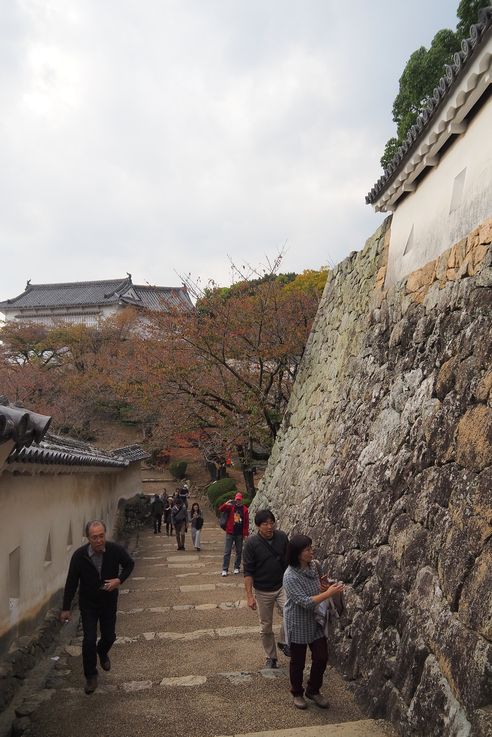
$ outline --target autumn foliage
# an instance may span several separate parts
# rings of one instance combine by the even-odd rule
[[[200,429],[204,438],[213,439],[214,453],[237,452],[246,468],[250,464],[255,444],[268,452],[280,426],[327,276],[327,271],[310,271],[300,275],[272,275],[256,280],[244,280],[226,289],[212,288],[200,295],[195,308],[183,311],[145,313],[129,309],[93,328],[78,324],[47,327],[37,324],[7,323],[1,331],[0,392],[26,406],[53,415],[55,425],[77,435],[90,437],[98,423],[105,419],[133,421],[151,444],[164,446],[176,433]]]

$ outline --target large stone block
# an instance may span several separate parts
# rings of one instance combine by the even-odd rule
[[[492,464],[492,409],[483,405],[479,405],[468,410],[458,425],[456,459],[459,464],[479,471]]]

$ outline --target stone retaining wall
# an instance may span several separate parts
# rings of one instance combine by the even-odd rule
[[[492,331],[492,272],[491,263],[492,219],[445,253],[386,292],[384,284],[390,223],[389,218],[360,252],[352,254],[330,274],[283,425],[252,509],[268,506],[275,511],[282,529],[310,534],[328,572],[347,583],[347,612],[331,643],[334,658],[371,714],[390,718],[405,736],[439,737],[485,737],[492,734]]]

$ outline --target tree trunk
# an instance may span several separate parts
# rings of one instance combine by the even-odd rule
[[[252,499],[254,498],[256,491],[254,484],[254,476],[250,453],[249,453],[247,448],[243,445],[236,445],[241,470],[243,474],[247,495]]]

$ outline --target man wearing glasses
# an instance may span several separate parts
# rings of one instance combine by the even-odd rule
[[[261,641],[266,654],[266,668],[278,668],[277,648],[272,626],[275,606],[281,617],[285,600],[285,595],[282,587],[283,575],[287,565],[287,551],[288,539],[285,533],[275,529],[275,517],[270,510],[264,509],[257,512],[255,516],[255,524],[258,529],[257,534],[249,537],[244,548],[243,559],[244,579],[248,606],[253,610],[258,610],[260,625]],[[286,656],[290,656],[289,648],[285,641],[283,619],[279,637],[278,647]]]

